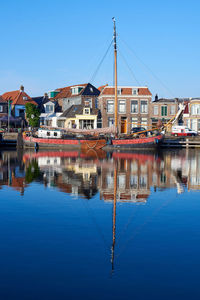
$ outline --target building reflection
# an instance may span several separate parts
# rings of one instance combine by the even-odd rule
[[[108,202],[114,200],[114,190],[116,186],[116,201],[122,203],[126,202],[135,203],[146,203],[151,193],[171,188],[176,188],[177,193],[182,193],[186,190],[200,190],[200,151],[196,150],[181,150],[176,152],[166,151],[158,154],[154,153],[124,153],[116,152],[109,154],[102,151],[99,153],[92,151],[88,153],[81,153],[74,151],[69,152],[53,151],[33,153],[35,152],[20,153],[9,151],[0,152],[0,189],[4,186],[8,186],[20,192],[22,196],[31,182],[36,181],[48,188],[55,188],[74,197],[83,197],[90,200],[99,191],[100,195],[100,199]],[[116,170],[116,184],[114,182],[114,174]]]

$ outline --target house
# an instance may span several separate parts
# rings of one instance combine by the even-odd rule
[[[192,98],[187,104],[184,111],[183,116],[184,125],[185,125],[193,130],[200,132],[200,98]]]
[[[40,112],[41,112],[40,117],[40,126],[43,125],[55,127],[57,127],[57,119],[62,113],[61,107],[59,105],[57,101],[53,101],[49,99],[48,95],[45,92],[44,96],[38,97],[33,97],[33,99],[37,104],[37,106]]]
[[[7,92],[2,95],[3,100],[7,102],[7,104],[10,100],[11,106],[11,114],[15,117],[21,117],[23,120],[25,117],[25,104],[27,103],[31,103],[35,105],[37,105],[37,103],[24,91],[24,87],[20,85],[20,89],[15,91]]]
[[[49,93],[49,97],[53,99],[54,100],[58,101],[58,103],[62,108],[63,112],[73,105],[88,105],[93,109],[98,107],[98,97],[100,93],[100,91],[91,84],[89,83],[85,83],[87,84],[80,84],[66,87],[58,89]]]
[[[7,101],[0,96],[0,117],[2,117],[8,114],[8,105]]]
[[[150,107],[151,103],[152,95],[148,88],[148,87],[123,86],[119,86],[117,92],[118,96],[118,133],[130,133],[132,127],[139,127],[141,126],[147,128],[151,124],[150,111]],[[102,127],[111,127],[114,123],[114,110],[115,88],[112,86],[105,86],[101,91],[99,98],[99,107],[101,111],[102,121]]]
[[[89,106],[90,105],[86,106],[81,104],[79,105],[73,105],[69,108],[62,114],[59,117],[57,122],[59,127],[66,128],[88,129],[97,129],[97,125],[98,109],[94,109]]]
[[[151,116],[152,126],[154,127],[158,126],[157,125],[158,120],[161,120],[163,124],[165,124],[171,120],[177,113],[179,108],[179,103],[178,98],[170,99],[162,98],[158,99],[156,95],[155,100],[151,104]]]

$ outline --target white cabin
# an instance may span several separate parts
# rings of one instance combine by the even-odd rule
[[[62,130],[46,129],[38,129],[38,138],[49,138],[58,139],[62,138],[63,134],[63,131]]]

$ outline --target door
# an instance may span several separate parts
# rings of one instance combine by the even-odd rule
[[[127,118],[125,117],[121,117],[121,133],[125,133],[126,135],[127,131]]]

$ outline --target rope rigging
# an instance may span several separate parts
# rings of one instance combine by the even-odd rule
[[[100,61],[96,69],[91,77],[90,81],[88,82],[93,82],[95,77],[96,77],[97,74],[100,68],[108,53],[113,43],[113,40],[112,40],[107,49],[104,55]]]
[[[142,60],[130,46],[120,37],[119,37],[120,39],[128,49],[129,50],[131,54],[133,54],[136,59],[137,57],[137,59],[146,69],[155,79],[159,82],[172,97],[175,98],[175,96],[173,92],[166,86],[166,83],[165,85],[159,77],[158,79],[158,77],[150,68],[150,67],[145,64]]]

